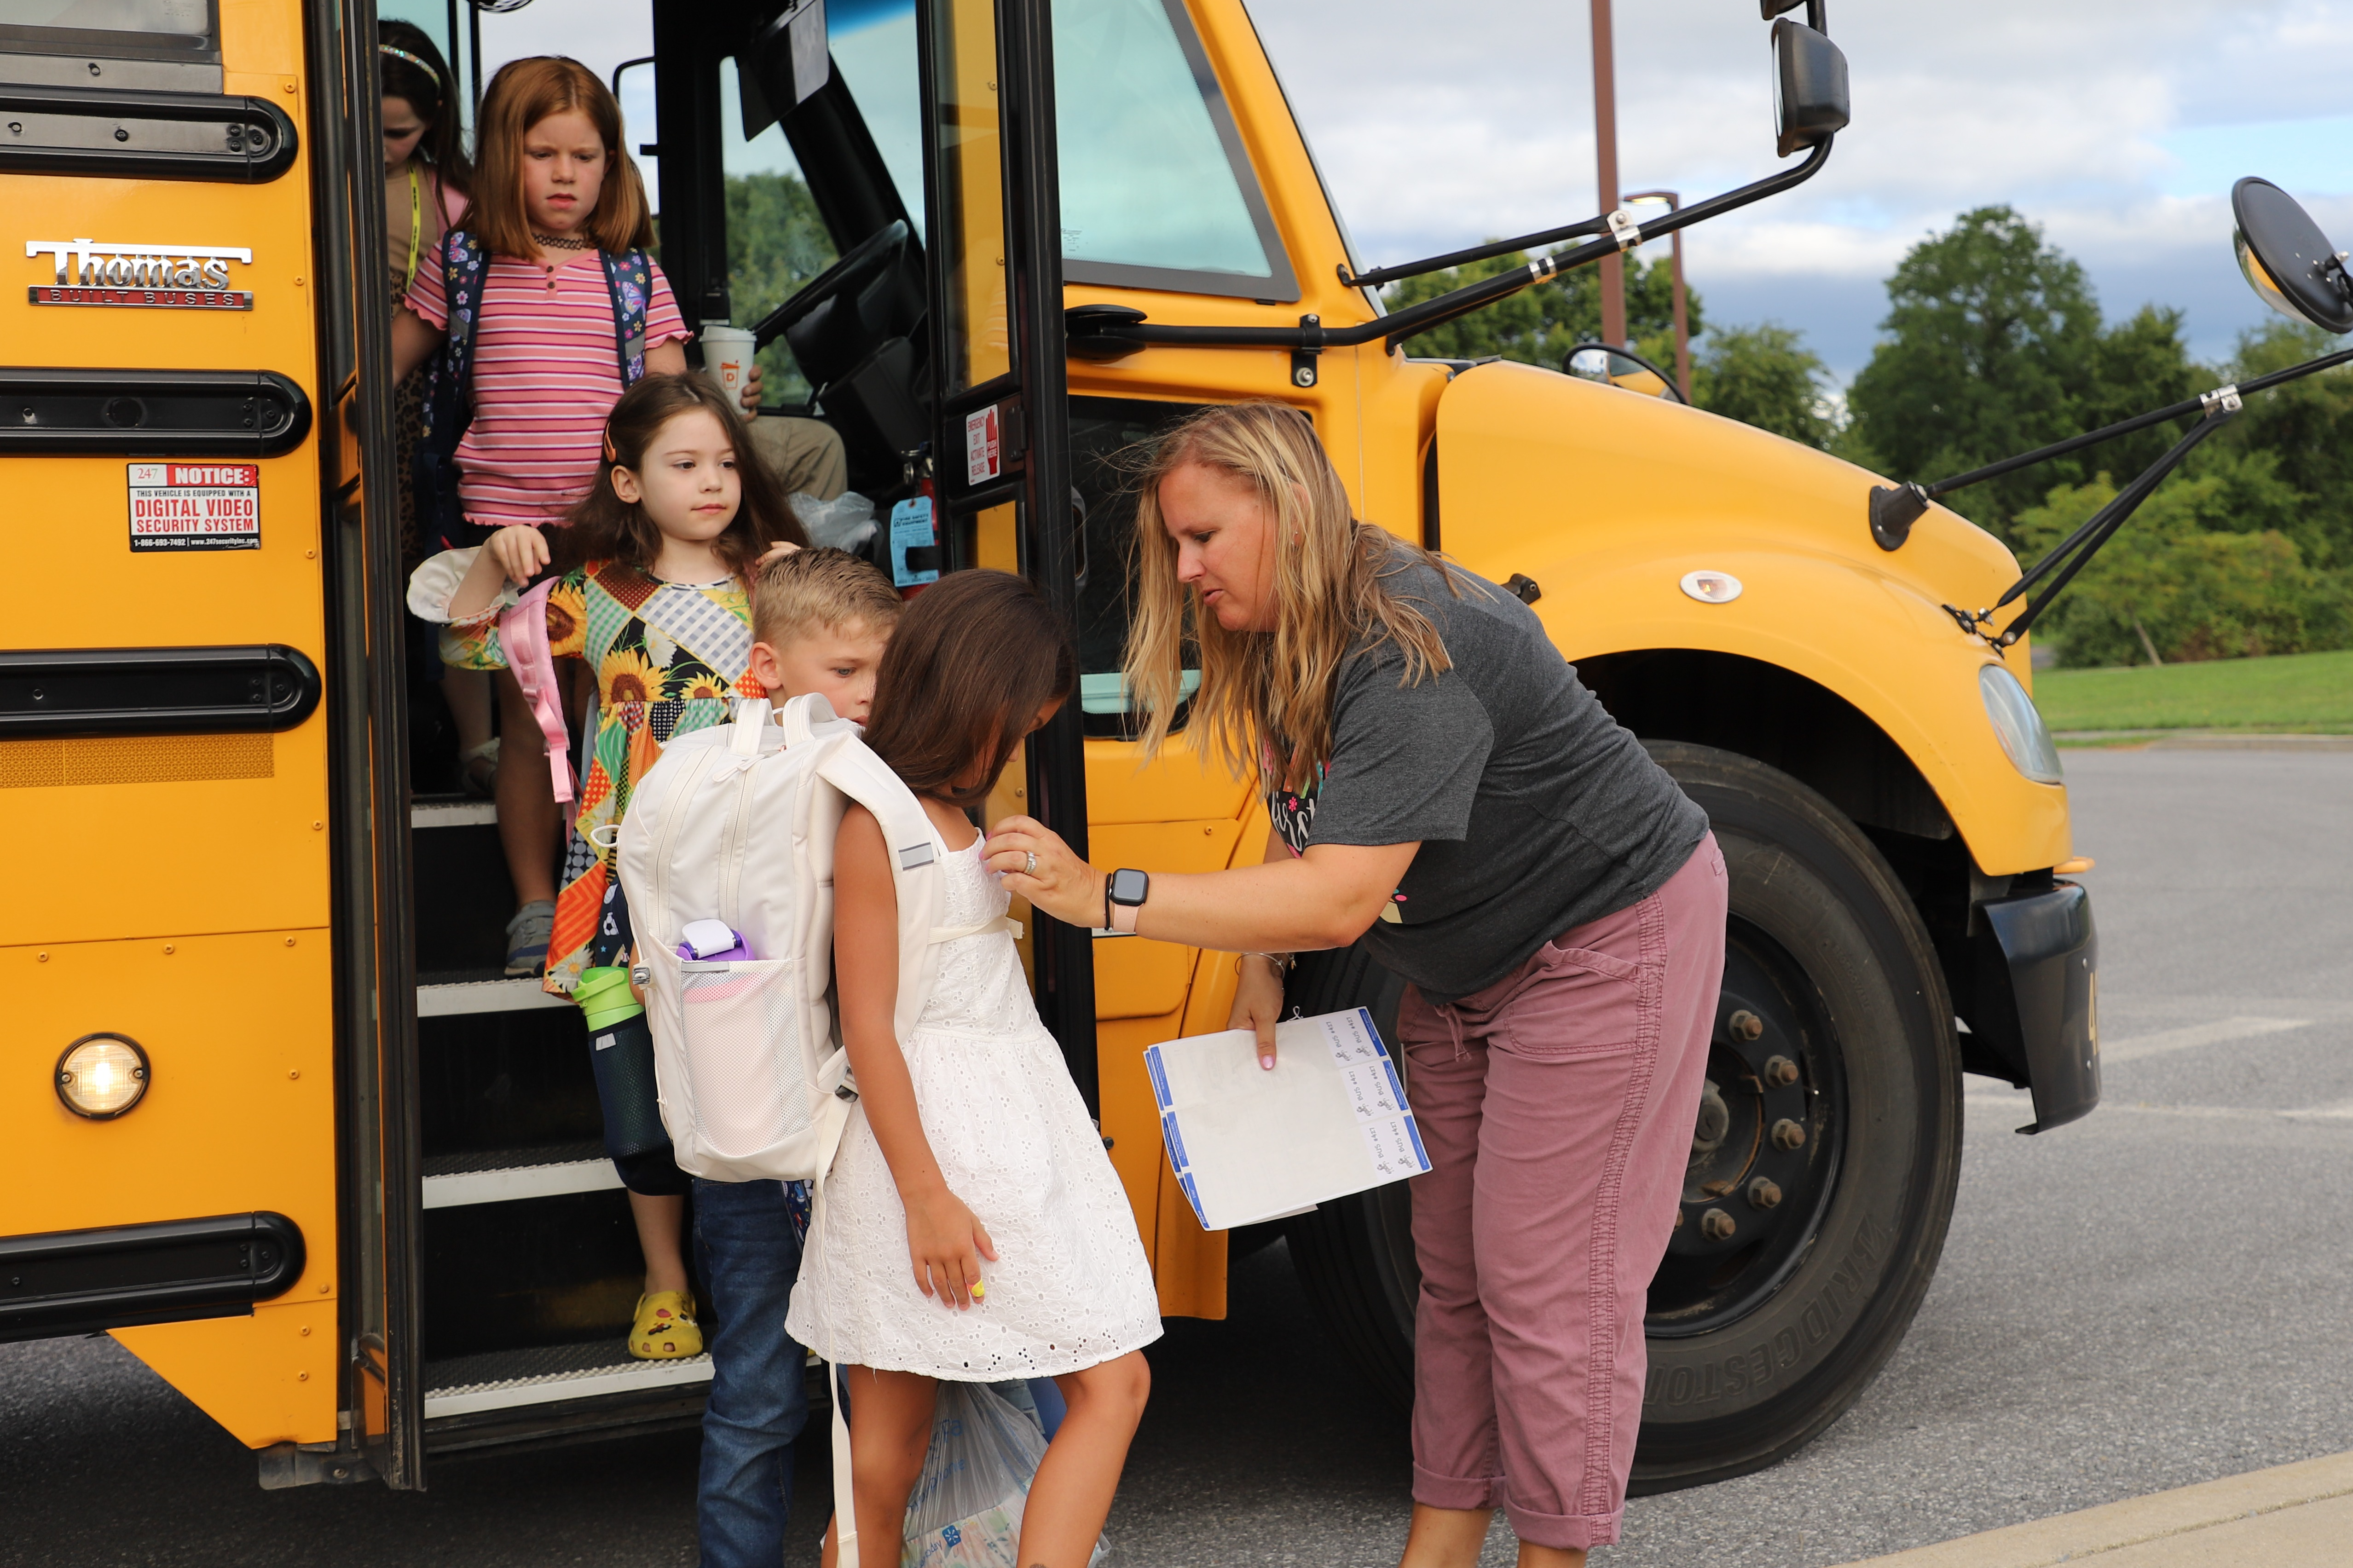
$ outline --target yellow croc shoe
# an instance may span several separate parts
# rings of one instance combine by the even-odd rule
[[[674,1360],[697,1356],[703,1352],[702,1337],[694,1317],[691,1297],[678,1291],[661,1291],[639,1297],[628,1345],[633,1357],[648,1360]]]

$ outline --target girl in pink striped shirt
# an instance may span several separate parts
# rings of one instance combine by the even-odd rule
[[[431,260],[420,263],[392,329],[396,384],[447,341],[454,282],[470,283],[477,304],[466,350],[473,416],[454,452],[466,528],[440,545],[473,545],[500,525],[560,526],[603,471],[603,434],[628,372],[681,377],[689,372],[681,344],[691,336],[659,267],[606,265],[655,244],[648,201],[638,172],[623,149],[620,109],[596,75],[568,58],[543,57],[512,60],[496,73],[483,99],[471,204]],[[564,832],[534,717],[512,673],[497,674],[503,735],[494,785],[502,845],[520,906],[508,929],[507,974],[535,974],[544,968],[554,919],[556,860]],[[683,1176],[672,1169],[631,1199],[651,1281],[682,1283]],[[702,1346],[691,1316],[644,1311],[631,1336],[632,1353],[658,1358],[694,1355]],[[617,321],[624,289],[643,314],[643,358],[624,367]]]
[[[620,110],[603,82],[576,61],[554,56],[512,60],[496,73],[484,98],[472,203],[438,254],[420,266],[393,325],[394,375],[404,378],[448,338],[450,268],[470,253],[483,265],[470,345],[473,416],[456,450],[459,500],[474,537],[442,540],[443,545],[479,543],[480,529],[503,525],[560,526],[598,473],[603,426],[625,388],[606,257],[649,249],[655,240],[640,175],[623,149]],[[512,673],[498,677],[503,735],[495,784],[501,835],[519,907],[508,928],[507,973],[535,974],[543,967],[552,924],[562,821],[533,741],[539,730]],[[686,374],[683,342],[690,336],[666,279],[649,259],[644,276],[644,374]]]

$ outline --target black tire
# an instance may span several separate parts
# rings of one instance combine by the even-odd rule
[[[1412,1403],[1412,1325],[1420,1280],[1411,1242],[1409,1183],[1392,1184],[1330,1204],[1287,1221],[1291,1253],[1304,1292],[1335,1340],[1370,1385],[1402,1409]],[[1404,984],[1372,960],[1360,943],[1349,948],[1302,954],[1285,987],[1286,1017],[1294,1007],[1307,1017],[1361,1005],[1370,1011],[1377,1029],[1396,1054],[1395,1019]]]
[[[1695,1142],[1684,1215],[1652,1286],[1647,1394],[1631,1490],[1651,1493],[1741,1475],[1775,1463],[1831,1426],[1867,1387],[1905,1334],[1933,1276],[1949,1223],[1960,1156],[1960,1067],[1951,1008],[1926,929],[1890,868],[1869,840],[1821,796],[1782,773],[1738,754],[1680,742],[1651,742],[1648,749],[1708,813],[1731,874],[1726,976],[1711,1056],[1710,1084],[1725,1114],[1714,1143]],[[1330,1205],[1292,1221],[1292,1247],[1306,1293],[1366,1380],[1399,1403],[1410,1401],[1412,1309],[1418,1289],[1404,1183]],[[1399,984],[1356,948],[1302,960],[1286,999],[1309,1013],[1367,1005],[1390,1039]],[[1777,1147],[1770,1132],[1780,1121],[1798,1121],[1807,1135],[1795,1150]],[[1734,1235],[1713,1241],[1699,1222],[1713,1208],[1735,1221]],[[1769,1211],[1746,1199],[1759,1173],[1783,1194]],[[1799,1068],[1796,1083],[1775,1085],[1768,1063],[1785,1057]]]

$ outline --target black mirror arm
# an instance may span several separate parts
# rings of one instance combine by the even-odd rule
[[[1077,307],[1092,312],[1086,324],[1087,358],[1112,358],[1150,345],[1254,347],[1294,350],[1354,347],[1382,338],[1392,351],[1405,339],[1475,310],[1553,277],[1788,189],[1812,177],[1825,164],[1834,137],[1825,137],[1799,163],[1767,178],[1672,212],[1651,225],[1621,225],[1609,237],[1471,284],[1388,315],[1347,327],[1283,328],[1155,325],[1141,319],[1113,319],[1099,307]]]
[[[1493,242],[1468,249],[1388,268],[1375,268],[1361,274],[1352,273],[1344,262],[1336,270],[1343,286],[1349,288],[1377,288],[1402,279],[1581,237],[1604,235],[1610,231],[1607,216],[1597,216],[1561,227]]]
[[[2028,570],[1989,607],[1972,614],[1951,605],[1943,606],[1966,630],[1981,637],[1999,653],[2015,645],[2155,489],[2201,442],[2238,413],[2236,400],[2228,405],[2218,402],[2190,430],[2093,516]],[[2020,597],[2058,567],[2048,592],[2030,601],[2024,612],[1997,634],[1989,629],[1993,613]]]
[[[2231,407],[2245,396],[2353,361],[2353,349],[2347,349],[2244,382],[2221,387],[2175,404],[1926,485],[1907,483],[1894,487],[1874,486],[1870,493],[1869,507],[1873,534],[1883,549],[1892,552],[1903,546],[1912,524],[1925,512],[1928,503],[1957,489],[2163,423],[2221,407]]]

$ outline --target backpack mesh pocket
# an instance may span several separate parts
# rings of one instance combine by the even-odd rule
[[[812,1115],[795,1007],[795,964],[790,959],[679,963],[681,1056],[696,1131],[702,1145],[723,1158],[751,1157],[810,1127]]]

